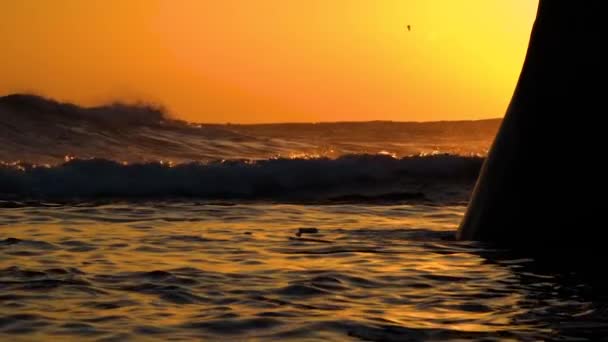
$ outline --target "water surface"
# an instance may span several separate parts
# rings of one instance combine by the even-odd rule
[[[202,339],[257,340],[357,340],[380,341],[489,339],[534,340],[586,336],[595,341],[607,329],[603,301],[592,295],[588,284],[534,270],[532,260],[493,258],[501,253],[479,244],[453,241],[454,232],[464,211],[464,206],[431,206],[419,204],[379,205],[364,204],[314,205],[199,203],[185,201],[125,202],[109,204],[31,205],[3,209],[0,218],[0,338],[8,340],[62,339],[103,341],[133,339],[168,340]]]

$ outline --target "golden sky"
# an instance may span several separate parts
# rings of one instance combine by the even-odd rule
[[[175,117],[198,122],[262,122],[386,120],[417,121],[490,118],[503,115],[519,75],[538,1],[530,0],[20,0],[0,2],[0,93],[31,92],[59,99],[89,105],[116,100],[140,100],[164,104]]]

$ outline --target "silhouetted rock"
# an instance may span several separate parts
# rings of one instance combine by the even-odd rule
[[[542,254],[549,250],[574,256],[591,255],[598,250],[591,245],[603,241],[603,226],[597,224],[604,221],[603,208],[605,201],[606,175],[601,166],[606,143],[604,124],[600,118],[606,112],[605,95],[605,76],[607,59],[604,50],[605,37],[603,28],[605,13],[600,0],[578,1],[541,0],[526,59],[516,90],[504,120],[483,168],[467,213],[458,232],[459,239],[489,241],[509,247],[525,248]],[[566,254],[563,249],[566,245],[569,249]]]
[[[316,234],[320,231],[318,229],[313,227],[314,228],[299,228],[295,235],[299,237],[303,235],[304,234]]]
[[[10,237],[4,240],[0,241],[0,245],[12,245],[17,244],[21,242],[21,240],[16,238]]]

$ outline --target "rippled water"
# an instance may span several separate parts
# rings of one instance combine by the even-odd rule
[[[388,205],[346,205],[204,204],[178,201],[170,202],[19,206],[1,209],[0,222],[0,340],[94,340],[105,341],[138,339],[165,340],[205,339],[246,340],[354,340],[385,341],[486,339],[507,340],[568,339],[575,336],[598,340],[608,333],[604,312],[605,301],[588,283],[535,270],[532,260],[498,257],[503,254],[478,244],[453,241],[454,232],[465,208],[460,206]]]

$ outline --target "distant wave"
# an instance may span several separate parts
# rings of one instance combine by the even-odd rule
[[[66,155],[74,155],[84,158],[98,157],[122,161],[140,161],[163,160],[185,161],[192,160],[209,160],[221,158],[224,153],[226,158],[252,158],[264,150],[274,153],[282,150],[280,144],[269,142],[229,130],[217,125],[195,125],[170,118],[162,108],[144,104],[123,104],[119,103],[93,107],[85,107],[32,95],[13,94],[0,98],[0,143],[3,147],[0,151],[0,160],[9,161],[19,160],[35,163],[48,163],[55,164],[61,162]]]
[[[358,122],[242,125],[193,124],[171,118],[162,107],[143,104],[123,104],[119,103],[90,107],[85,107],[32,95],[14,94],[0,98],[0,161],[22,161],[34,163],[60,164],[66,155],[82,158],[102,158],[110,160],[134,162],[145,162],[165,160],[181,163],[193,161],[211,161],[221,159],[238,159],[261,160],[278,157],[311,156],[336,158],[348,154],[367,154],[388,153],[398,157],[437,152],[463,155],[484,154],[499,124],[499,120],[418,123],[414,122]]]
[[[29,199],[54,200],[120,198],[142,198],[149,199],[190,197],[205,200],[255,200],[307,202],[432,201],[465,201],[479,171],[484,158],[443,155],[408,157],[399,159],[381,155],[348,155],[333,159],[326,158],[312,159],[273,159],[254,161],[230,161],[203,163],[195,162],[172,165],[160,162],[125,164],[105,159],[75,159],[53,166],[36,166],[24,163],[0,164],[0,200],[25,200]]]
[[[101,125],[158,125],[165,121],[171,120],[166,114],[165,110],[160,106],[142,103],[134,104],[126,104],[118,102],[106,105],[90,107],[82,107],[74,104],[62,102],[40,96],[28,94],[12,94],[6,96],[0,97],[0,104],[3,108],[17,111],[24,115],[38,119],[48,119],[54,122],[61,122],[66,120],[80,122],[84,121],[91,122],[95,122]]]

